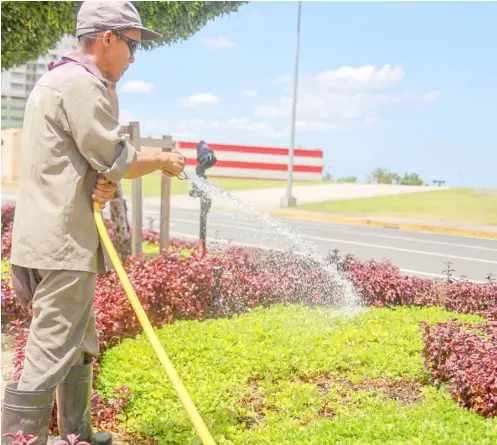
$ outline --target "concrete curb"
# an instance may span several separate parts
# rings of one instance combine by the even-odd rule
[[[365,226],[429,233],[468,237],[497,240],[497,229],[494,231],[488,231],[476,229],[437,225],[409,223],[397,223],[389,221],[383,221],[375,219],[371,219],[309,212],[297,212],[285,210],[262,210],[259,212],[275,216],[304,220],[322,222],[326,222],[350,225]],[[233,212],[234,208],[222,207],[218,207],[216,210],[227,212]]]

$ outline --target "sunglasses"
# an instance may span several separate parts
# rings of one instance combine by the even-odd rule
[[[116,36],[119,39],[123,39],[121,40],[125,41],[128,46],[130,53],[132,57],[140,45],[140,42],[123,35],[118,32],[114,31],[112,31]]]

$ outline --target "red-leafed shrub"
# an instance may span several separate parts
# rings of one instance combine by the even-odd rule
[[[352,282],[365,304],[382,307],[402,305],[441,306],[454,311],[478,314],[497,321],[497,283],[490,281],[486,284],[453,281],[449,275],[446,281],[436,281],[402,275],[398,268],[387,262],[361,262],[349,256],[339,257],[337,250],[327,257],[328,269],[314,260],[289,252],[278,252],[255,248],[233,247],[222,250],[210,249],[205,256],[198,253],[196,242],[171,239],[170,249],[153,258],[142,255],[130,258],[124,265],[132,285],[152,324],[157,327],[183,319],[198,320],[241,313],[257,306],[266,306],[276,303],[297,303],[313,305],[334,304],[340,297],[340,287],[333,276],[339,271]],[[102,352],[127,337],[134,337],[142,329],[119,279],[113,271],[98,277],[94,302],[96,320]],[[2,312],[5,320],[25,319],[28,313],[22,310],[6,280],[2,280]],[[26,333],[22,330],[16,348],[15,367],[18,376],[22,366]],[[116,412],[100,400],[96,406],[103,422],[113,422]],[[13,208],[5,209],[6,221],[5,246],[9,243]],[[159,242],[159,233],[149,230],[144,232],[144,240],[156,246]],[[450,344],[445,352],[437,352],[440,343],[433,342],[430,354],[437,357],[452,354]],[[471,383],[465,386],[461,382],[467,403],[480,406],[478,401],[472,401]],[[461,378],[458,374],[454,377],[441,368],[439,372],[458,383]],[[113,240],[112,223],[106,219],[107,230]],[[430,362],[433,370],[438,370],[438,358]],[[479,360],[486,366],[486,348]],[[488,391],[488,386],[482,386],[480,391]],[[98,374],[98,361],[94,369]],[[4,235],[2,231],[2,245],[4,245]]]
[[[7,274],[2,271],[1,282],[1,305],[2,321],[3,323],[10,322],[19,318],[23,318],[27,317],[28,313],[18,302],[15,293],[10,284],[10,279]],[[1,207],[1,236],[2,248],[1,259],[5,260],[10,258],[12,237],[12,227],[15,210],[15,206],[9,204]]]
[[[400,305],[411,306],[441,306],[450,311],[480,315],[492,320],[497,320],[497,283],[489,279],[487,283],[477,283],[466,281],[458,281],[450,279],[443,281],[438,281],[402,275],[397,267],[386,261],[382,262],[370,261],[366,262],[352,261],[346,270],[346,274],[354,284],[357,290],[362,296],[367,304],[379,307]]]
[[[92,410],[92,416],[94,424],[98,424],[103,429],[118,429],[120,422],[118,418],[119,414],[123,413],[128,405],[128,401],[131,394],[127,389],[126,385],[123,384],[121,387],[114,389],[115,397],[108,401],[105,400],[93,389],[91,402]]]
[[[12,228],[15,211],[15,206],[11,204],[2,206],[1,214],[1,238],[2,246],[1,259],[7,259],[10,257],[12,240]]]
[[[465,407],[486,417],[497,417],[497,324],[467,324],[452,320],[451,321],[434,325],[423,322],[425,347],[425,366],[430,371],[435,384],[448,383],[448,388],[454,399]]]
[[[177,248],[150,259],[143,255],[131,258],[124,266],[132,285],[152,323],[157,326],[183,319],[201,320],[210,317],[218,317],[242,312],[257,306],[283,302],[296,302],[314,304],[331,302],[336,285],[322,270],[307,264],[292,264],[283,256],[277,260],[266,258],[264,264],[258,264],[254,256],[259,253],[245,249],[234,248],[221,252],[211,252],[205,256],[195,253],[186,257]],[[118,277],[114,272],[98,277],[94,304],[97,324],[103,349],[125,337],[135,335],[141,328]]]
[[[432,305],[436,304],[443,305],[443,301],[438,300],[437,284],[432,280],[408,276],[400,274],[398,268],[387,262],[377,262],[372,260],[367,262],[359,262],[355,261],[351,263],[346,272],[360,293],[368,304],[379,307],[401,305]]]
[[[488,319],[497,321],[497,282],[493,281],[483,284],[468,282],[454,282],[445,283],[441,291],[443,295],[444,305],[448,310],[463,313],[469,313],[481,315]]]
[[[9,228],[2,232],[1,240],[2,246],[1,258],[2,260],[10,258],[12,245],[11,246],[12,240],[11,228]]]
[[[159,255],[149,260],[143,254],[128,260],[124,266],[133,287],[153,325],[160,326],[178,319],[204,319],[213,306],[214,272],[213,267],[217,264],[222,264],[222,260],[215,257],[203,257],[199,255],[183,256],[178,252],[174,251]],[[104,349],[128,336],[133,336],[142,329],[117,275],[113,272],[98,277],[94,305],[97,325],[100,335],[101,345]]]
[[[160,233],[156,231],[148,229],[144,230],[143,229],[142,240],[152,245],[159,245],[160,241]]]
[[[14,217],[15,211],[15,205],[11,204],[8,204],[1,207],[1,227],[2,231],[7,227],[11,225],[12,225]]]
[[[189,250],[194,250],[198,249],[198,242],[175,238],[170,238],[170,248],[172,248],[178,250],[184,249]]]
[[[276,303],[297,303],[313,305],[335,304],[342,297],[340,285],[335,278],[336,271],[333,265],[324,265],[311,258],[287,252],[274,251],[254,248],[233,247],[226,250],[224,254],[229,264],[229,272],[238,277],[234,284],[253,280],[258,299],[261,305]],[[223,291],[223,299],[226,297]]]
[[[10,279],[2,276],[1,283],[1,301],[2,323],[10,322],[19,318],[24,319],[29,315],[27,310],[22,307],[19,303],[17,299],[16,295],[10,284]]]

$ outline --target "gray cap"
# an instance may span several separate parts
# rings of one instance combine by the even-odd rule
[[[137,10],[131,1],[84,1],[77,15],[77,25],[76,36],[78,37],[84,34],[104,30],[119,30],[132,28],[141,30],[141,40],[154,40],[162,37],[161,34],[157,33],[142,26],[141,19]]]

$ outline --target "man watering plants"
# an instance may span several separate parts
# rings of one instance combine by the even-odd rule
[[[135,59],[135,52],[141,40],[161,38],[159,34],[143,27],[138,13],[131,2],[107,2],[89,1],[82,4],[77,17],[78,49],[49,67],[49,71],[37,82],[26,105],[22,152],[20,190],[14,219],[12,254],[12,281],[17,295],[33,312],[25,354],[24,368],[19,381],[7,387],[2,408],[2,434],[20,431],[38,436],[36,443],[46,445],[54,397],[57,401],[58,425],[62,440],[69,434],[80,434],[79,440],[97,444],[112,444],[112,436],[106,432],[94,433],[91,426],[91,396],[93,359],[99,352],[94,314],[92,306],[97,274],[105,271],[105,262],[92,210],[93,200],[103,205],[113,197],[116,183],[122,178],[132,179],[160,170],[171,176],[179,175],[185,167],[186,158],[177,152],[150,154],[139,153],[119,134],[120,124],[113,116],[106,82],[117,82]],[[10,439],[3,437],[2,444],[10,443]]]

